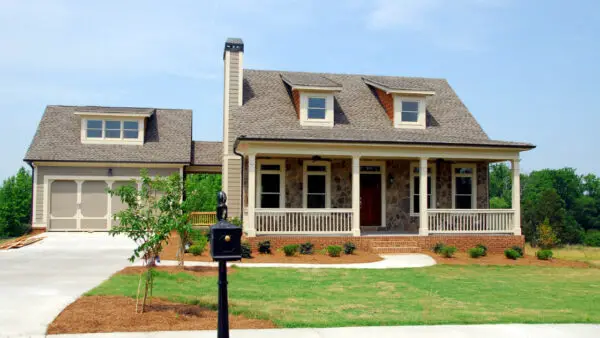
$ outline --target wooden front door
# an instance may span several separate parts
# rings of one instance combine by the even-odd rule
[[[360,179],[360,226],[379,226],[382,224],[381,219],[381,174],[361,174]]]

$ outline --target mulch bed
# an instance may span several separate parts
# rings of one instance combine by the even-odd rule
[[[13,238],[0,244],[0,250],[4,250],[17,249],[29,245],[36,243],[44,239],[46,237],[31,238],[41,233],[40,231],[31,231],[30,233],[23,235],[19,237]]]
[[[346,255],[342,253],[340,257],[331,257],[325,254],[316,252],[311,255],[303,255],[297,254],[294,256],[288,257],[281,251],[273,251],[272,254],[265,254],[253,253],[253,258],[247,259],[242,259],[241,263],[278,263],[323,264],[336,264],[359,263],[365,263],[381,261],[383,258],[378,255],[371,253],[356,250],[353,255]],[[206,250],[201,256],[195,256],[191,254],[185,254],[185,260],[190,261],[213,262],[212,258]],[[163,251],[160,256],[161,260],[176,260],[175,253],[167,252]]]
[[[154,298],[146,305],[146,313],[135,313],[135,299],[122,296],[84,296],[68,306],[58,316],[48,327],[47,334],[67,334],[78,333],[156,331],[207,330],[215,330],[217,326],[217,312],[213,310],[194,305],[180,304]],[[251,319],[238,315],[230,315],[229,320],[231,329],[253,329],[276,328],[272,321]]]
[[[588,268],[591,266],[584,262],[558,259],[554,259],[547,261],[540,260],[533,256],[526,255],[523,257],[516,260],[509,259],[504,256],[504,254],[488,254],[486,257],[474,258],[469,257],[467,253],[461,252],[457,252],[453,258],[445,258],[432,253],[426,253],[429,255],[439,264],[454,265],[469,265],[473,264],[478,265],[507,265],[530,266],[564,267]]]

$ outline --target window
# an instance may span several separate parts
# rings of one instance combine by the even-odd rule
[[[87,138],[102,138],[103,121],[101,120],[87,120],[87,130],[86,132]]]
[[[307,113],[308,119],[325,119],[326,115],[326,98],[322,97],[308,97],[308,105],[307,109],[308,109]]]
[[[330,208],[330,163],[323,161],[304,161],[304,181],[303,185],[304,199],[304,208]]]
[[[426,126],[426,120],[425,116],[426,112],[425,105],[425,99],[423,98],[412,96],[403,96],[395,95],[394,100],[394,126],[400,128],[415,128],[424,129]]]
[[[410,211],[411,215],[415,216],[419,216],[420,205],[420,201],[419,197],[420,193],[420,174],[419,176],[420,169],[418,161],[411,163],[411,173],[410,190],[411,194],[410,207]],[[427,193],[428,197],[427,202],[427,208],[436,208],[436,181],[435,164],[428,164],[427,173]]]
[[[105,121],[105,138],[121,138],[121,121]]]
[[[138,129],[138,122],[136,121],[123,121],[124,138],[129,139],[138,139],[139,132]]]
[[[418,121],[419,109],[419,102],[417,101],[407,101],[403,100],[401,103],[402,107],[401,114],[401,118],[402,122],[416,122]]]
[[[100,119],[82,119],[82,142],[99,143],[97,142],[132,143],[141,144],[143,141],[143,127],[139,127],[144,125],[143,120],[130,120]]]
[[[334,97],[332,93],[300,92],[300,110],[299,112],[300,124],[304,126],[315,126],[332,127],[334,123],[334,113],[333,109],[334,105]]]
[[[453,208],[460,209],[472,209],[476,208],[476,170],[474,164],[454,164],[452,167],[452,174]]]
[[[259,208],[283,208],[285,205],[285,192],[284,188],[285,184],[285,160],[258,160],[258,186],[259,188],[257,192],[258,195],[257,202]]]

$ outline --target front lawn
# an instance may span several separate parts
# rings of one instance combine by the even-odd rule
[[[567,245],[560,248],[556,248],[552,249],[553,253],[553,257],[566,260],[579,261],[588,263],[595,266],[600,266],[600,247],[593,247],[581,245]],[[525,247],[526,253],[531,255],[535,255],[535,252],[540,248],[532,248],[529,243]]]
[[[527,266],[451,266],[440,265],[426,268],[379,270],[337,269],[236,268],[230,276],[229,291],[231,312],[249,318],[270,320],[279,327],[321,327],[432,324],[519,323],[600,323],[600,269],[554,268]],[[215,275],[196,276],[183,272],[178,273],[159,271],[155,281],[154,296],[175,302],[204,305],[212,308],[216,306],[217,285]],[[135,297],[140,276],[133,274],[117,274],[86,294],[87,296],[116,295]]]

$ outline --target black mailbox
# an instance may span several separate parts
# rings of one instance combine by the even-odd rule
[[[211,255],[215,261],[232,261],[241,260],[241,243],[242,229],[226,221],[227,215],[226,196],[224,192],[220,192],[218,195],[217,217],[219,220],[216,224],[212,226],[210,232]]]

